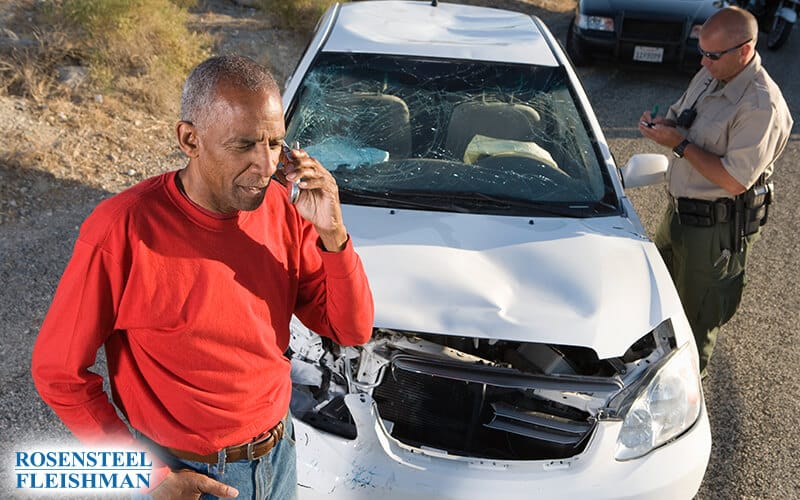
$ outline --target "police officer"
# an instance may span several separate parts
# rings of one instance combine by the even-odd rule
[[[693,331],[699,352],[701,373],[704,377],[720,327],[732,317],[738,307],[745,282],[745,268],[748,252],[759,235],[759,226],[766,221],[766,207],[771,197],[766,191],[776,161],[786,145],[793,122],[780,90],[762,66],[760,57],[755,49],[758,31],[755,18],[746,10],[736,7],[728,7],[718,11],[707,20],[700,31],[699,44],[703,66],[693,78],[685,92],[664,117],[652,117],[650,111],[644,111],[638,128],[644,136],[674,151],[667,174],[670,203],[654,238],[674,281]]]

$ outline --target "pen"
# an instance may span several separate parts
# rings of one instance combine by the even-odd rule
[[[651,120],[652,120],[657,116],[659,108],[658,104],[655,104],[651,113]]]

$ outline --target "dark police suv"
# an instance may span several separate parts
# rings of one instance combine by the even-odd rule
[[[596,59],[609,59],[621,62],[656,65],[666,64],[680,66],[691,72],[699,68],[700,57],[697,46],[700,28],[709,16],[726,4],[721,0],[579,0],[575,16],[570,25],[567,37],[566,49],[574,64],[579,66],[590,64]]]

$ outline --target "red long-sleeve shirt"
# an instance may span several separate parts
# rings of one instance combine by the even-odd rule
[[[291,392],[290,363],[283,355],[288,343],[290,318],[293,313],[309,328],[344,345],[362,344],[370,338],[373,319],[373,302],[363,267],[349,240],[343,252],[324,252],[312,225],[303,219],[287,201],[284,187],[272,182],[259,209],[222,218],[195,205],[177,188],[173,171],[145,181],[101,203],[82,225],[75,247],[38,336],[33,353],[32,374],[39,393],[80,440],[91,442],[132,443],[131,435],[102,390],[102,377],[89,371],[99,347],[105,346],[113,398],[132,426],[162,445],[204,454],[244,442],[276,424],[287,412]]]

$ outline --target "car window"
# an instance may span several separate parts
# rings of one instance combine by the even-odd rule
[[[565,69],[561,67],[544,67],[455,60],[441,60],[362,54],[321,53],[303,80],[287,121],[287,139],[297,142],[336,176],[344,203],[472,212],[477,213],[530,214],[532,209],[551,215],[589,216],[606,214],[617,211],[616,196],[574,98]]]

